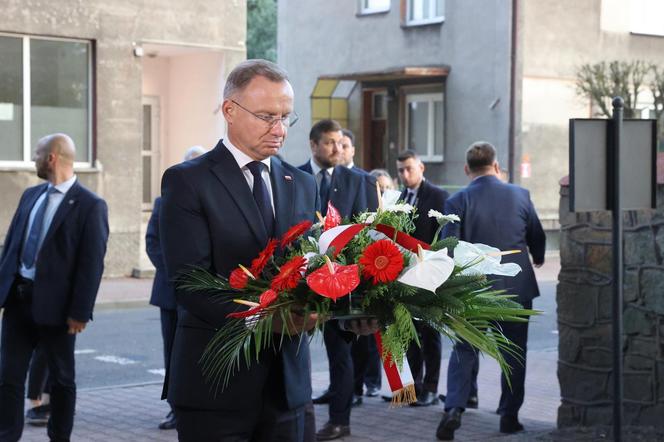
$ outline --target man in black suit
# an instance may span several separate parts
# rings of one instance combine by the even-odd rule
[[[405,150],[398,155],[396,164],[399,177],[404,187],[400,199],[416,207],[417,217],[415,221],[415,230],[412,234],[415,238],[426,243],[432,243],[439,225],[436,219],[427,216],[431,209],[442,212],[448,193],[425,179],[424,175],[425,167],[416,152],[411,150]],[[412,405],[419,406],[428,406],[438,403],[437,393],[442,353],[442,347],[440,333],[427,325],[415,320],[415,326],[421,343],[421,347],[412,342],[407,352],[407,356],[415,384],[417,396],[417,401]]]
[[[5,308],[2,323],[2,339],[0,345],[0,441],[11,442],[19,440],[22,435],[25,381],[29,363],[34,349],[39,345],[46,354],[50,375],[51,397],[51,414],[48,424],[48,435],[51,441],[69,441],[73,426],[76,395],[74,360],[75,335],[83,331],[91,317],[102,275],[108,235],[107,207],[104,201],[79,183],[73,169],[75,147],[71,138],[63,134],[53,134],[38,140],[35,156],[36,175],[49,182],[27,189],[23,194],[9,228],[0,260],[0,307]]]
[[[368,209],[375,210],[377,206],[377,196],[368,203],[369,194],[365,177],[341,164],[342,160],[342,128],[335,120],[324,119],[316,123],[312,128],[309,136],[312,155],[311,160],[300,166],[300,169],[314,175],[318,186],[322,212],[326,214],[328,200],[334,205],[343,217],[350,218]],[[314,399],[314,403],[329,403],[329,420],[317,434],[317,440],[333,440],[350,434],[350,413],[353,396],[353,381],[354,377],[351,353],[351,345],[354,335],[340,328],[338,321],[333,320],[326,323],[324,331],[324,338],[330,370],[330,386],[323,396]]]
[[[501,173],[494,146],[486,142],[476,142],[469,147],[466,153],[465,172],[472,181],[468,186],[448,199],[445,208],[445,213],[458,215],[462,221],[458,224],[447,224],[443,232],[443,237],[454,236],[464,241],[485,244],[503,250],[520,250],[521,253],[504,256],[501,261],[518,263],[522,270],[514,277],[492,275],[493,288],[519,296],[515,299],[526,309],[532,308],[532,300],[540,294],[528,253],[532,255],[534,264],[537,268],[544,263],[545,245],[545,235],[527,190],[518,186],[502,182],[499,177]],[[479,361],[477,353],[468,343],[460,342],[455,345],[449,361],[445,410],[437,430],[437,437],[442,440],[452,440],[461,423],[461,415],[465,408],[476,378]],[[504,433],[522,432],[523,427],[518,420],[518,413],[524,399],[525,368],[527,345],[528,322],[505,322],[500,324],[504,335],[519,347],[517,354],[503,352],[503,356],[512,370],[508,381],[505,375],[500,376],[502,392],[497,412],[501,415],[499,430]]]
[[[177,312],[174,286],[167,276],[160,240],[159,227],[159,215],[161,204],[161,197],[157,197],[154,202],[152,212],[148,224],[145,238],[147,255],[155,268],[155,273],[150,300],[150,304],[160,308],[160,315],[164,360],[164,367],[168,366],[177,323]],[[158,425],[158,429],[167,430],[175,429],[177,420],[172,405],[171,410],[163,421]],[[191,146],[185,154],[184,161],[188,161],[206,153],[205,149],[201,146]]]
[[[248,266],[272,237],[278,237],[300,221],[313,220],[319,206],[315,182],[311,176],[275,158],[297,116],[293,110],[293,91],[285,72],[275,64],[262,60],[247,60],[234,68],[227,79],[221,108],[227,124],[227,136],[205,155],[169,168],[162,178],[162,205],[160,215],[161,242],[168,276],[173,279],[194,265],[227,277],[240,264]],[[305,406],[311,401],[310,357],[308,339],[301,339],[292,328],[293,336],[274,337],[282,345],[278,352],[265,351],[248,366],[242,361],[226,387],[220,391],[203,375],[200,357],[217,330],[225,324],[227,315],[242,307],[221,302],[210,293],[175,290],[178,313],[177,327],[167,374],[167,398],[175,407],[179,441],[304,441]],[[315,324],[315,314],[306,318],[292,313],[297,330],[310,330]],[[275,324],[274,331],[281,331],[281,324]]]

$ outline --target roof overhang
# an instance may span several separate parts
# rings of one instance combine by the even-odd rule
[[[318,78],[325,79],[350,80],[359,81],[383,81],[404,80],[446,77],[450,71],[450,67],[445,65],[439,65],[437,66],[410,66],[393,68],[377,71],[373,71],[350,73],[344,73],[332,75],[325,75]]]

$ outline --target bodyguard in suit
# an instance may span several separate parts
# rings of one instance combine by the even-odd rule
[[[521,253],[504,256],[502,262],[516,262],[523,270],[514,277],[492,276],[493,288],[501,289],[518,296],[517,301],[525,308],[530,309],[534,298],[540,295],[528,252],[532,257],[534,265],[538,267],[544,263],[545,235],[527,190],[516,185],[504,183],[499,179],[500,171],[494,146],[486,142],[476,142],[469,147],[466,153],[465,171],[471,180],[470,185],[448,198],[444,213],[460,215],[460,224],[447,224],[443,232],[443,236],[454,236],[467,242],[482,243],[504,250],[520,250]],[[437,431],[437,438],[450,441],[461,422],[461,414],[465,409],[478,367],[478,355],[468,344],[463,342],[455,345],[448,367],[447,394],[444,413]],[[510,377],[511,389],[505,376],[501,376],[502,392],[497,412],[501,415],[499,430],[504,433],[522,432],[523,427],[518,420],[518,413],[524,399],[524,391],[528,322],[518,323],[506,322],[501,324],[503,334],[519,347],[519,354],[502,353],[512,370]]]
[[[436,219],[428,216],[428,212],[432,209],[442,212],[448,196],[447,192],[427,181],[424,176],[425,167],[416,152],[412,150],[407,150],[399,153],[396,164],[399,177],[404,187],[400,199],[416,207],[418,216],[415,221],[415,230],[411,235],[426,243],[432,243],[439,225]],[[408,361],[412,372],[417,394],[417,401],[412,405],[419,406],[426,406],[433,405],[438,403],[437,393],[442,353],[441,334],[429,326],[415,320],[415,327],[419,336],[421,347],[412,342],[407,352]]]
[[[272,237],[278,237],[299,222],[314,219],[319,202],[313,177],[275,158],[297,116],[293,110],[293,91],[285,72],[275,64],[262,60],[246,60],[233,69],[226,81],[221,109],[227,124],[227,136],[205,155],[169,168],[163,176],[160,221],[160,237],[168,275],[172,280],[195,265],[226,277],[240,264],[249,265]],[[312,399],[308,340],[296,335],[284,337],[280,351],[266,351],[248,367],[242,362],[225,389],[215,392],[215,386],[203,375],[200,359],[206,347],[229,313],[245,307],[221,302],[209,293],[175,290],[178,320],[167,377],[167,397],[175,408],[179,440],[188,442],[247,441],[304,441],[305,406]],[[315,325],[315,314],[306,318],[293,313],[297,328],[309,330]],[[275,331],[281,331],[281,324],[275,324]]]
[[[175,289],[172,283],[168,278],[165,268],[159,233],[159,215],[161,204],[161,197],[157,197],[154,202],[152,212],[148,224],[145,238],[147,255],[156,269],[150,300],[150,304],[160,308],[160,315],[164,360],[164,367],[168,367],[177,321],[177,312],[175,296]],[[158,425],[159,429],[165,430],[176,429],[176,417],[172,408],[164,420]],[[201,146],[192,146],[185,152],[184,161],[188,161],[206,153],[205,149]]]
[[[372,202],[368,203],[367,181],[364,176],[351,170],[342,164],[341,126],[334,120],[325,119],[318,122],[311,128],[309,137],[312,156],[310,160],[298,168],[314,175],[318,186],[322,211],[324,215],[329,201],[338,209],[342,217],[350,218],[368,209],[375,210],[377,206],[377,196]],[[353,365],[351,355],[351,345],[354,335],[340,328],[338,321],[334,320],[325,323],[324,338],[330,370],[330,386],[322,396],[314,399],[314,403],[329,403],[329,420],[317,434],[317,440],[331,440],[350,435],[350,413],[353,396]]]
[[[31,356],[35,347],[39,344],[47,356],[51,385],[51,413],[47,430],[50,441],[69,441],[73,425],[76,396],[74,353],[76,335],[84,330],[88,321],[92,319],[92,313],[103,270],[108,234],[107,207],[104,201],[79,183],[73,169],[75,147],[71,138],[63,134],[53,134],[38,140],[35,156],[36,175],[49,182],[27,189],[23,194],[9,228],[0,260],[0,307],[4,308],[0,349],[0,441],[11,442],[19,440],[22,435],[25,380]]]

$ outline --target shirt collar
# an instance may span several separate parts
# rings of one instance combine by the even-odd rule
[[[222,141],[224,145],[234,157],[238,165],[241,169],[246,167],[248,163],[255,161],[245,153],[233,145],[228,138],[224,138]],[[259,162],[261,162],[266,165],[268,172],[270,172],[271,168],[271,158],[269,157]]]
[[[73,186],[77,179],[77,175],[73,175],[72,177],[65,181],[57,185],[53,186],[53,185],[49,183],[49,187],[53,187],[59,192],[62,194],[66,194],[72,186]]]
[[[352,160],[347,166],[347,168],[352,169],[355,167],[354,163]]]
[[[310,163],[312,170],[313,175],[316,176],[323,169],[314,161],[313,156],[310,160]],[[331,167],[327,169],[327,171],[331,177],[332,175],[335,167]]]
[[[412,193],[416,195],[418,193],[419,189],[422,185],[422,184],[425,180],[424,176],[418,185],[418,186],[411,188],[407,188],[407,192],[410,193]]]

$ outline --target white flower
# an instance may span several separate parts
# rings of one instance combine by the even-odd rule
[[[408,213],[412,212],[414,208],[412,205],[404,203],[399,203],[401,204],[395,204],[388,206],[387,206],[383,209],[388,212],[399,212]]]
[[[453,272],[455,265],[454,261],[447,254],[447,249],[443,249],[435,252],[420,249],[418,254],[417,254],[413,264],[406,268],[398,279],[399,282],[433,292],[445,282],[450,277]]]
[[[372,224],[375,220],[376,216],[376,212],[364,212],[357,216],[360,223]]]
[[[455,214],[449,214],[445,215],[438,211],[431,208],[428,213],[428,217],[432,218],[436,218],[441,227],[450,222],[460,222],[460,217]]]
[[[498,249],[484,244],[478,243],[472,244],[464,241],[460,241],[454,250],[454,260],[457,266],[462,267],[468,267],[461,273],[466,274],[478,273],[509,276],[514,276],[521,271],[521,267],[515,263],[507,263],[501,264],[501,257],[506,254],[517,253],[520,251],[508,251],[502,252]]]

